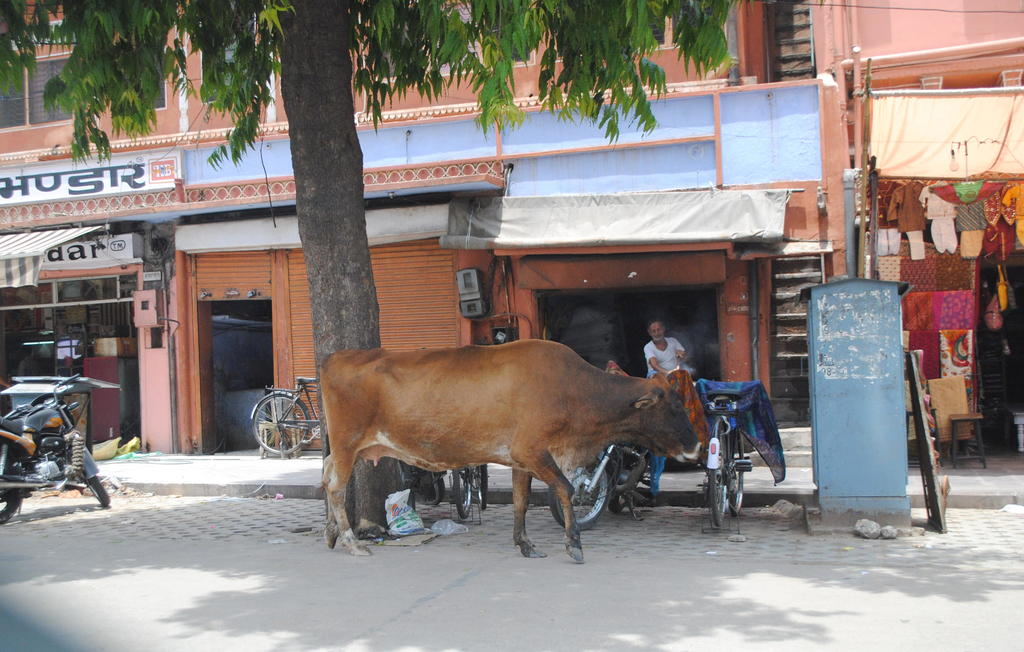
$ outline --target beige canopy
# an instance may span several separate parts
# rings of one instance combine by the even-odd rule
[[[876,156],[876,165],[881,175],[886,177],[951,179],[997,175],[1024,176],[1024,88],[936,91],[872,91],[870,103],[870,155]]]

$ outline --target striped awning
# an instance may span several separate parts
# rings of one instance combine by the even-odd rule
[[[89,226],[76,228],[20,233],[0,236],[0,287],[18,287],[28,285],[37,285],[40,270],[45,253],[50,249],[61,245],[100,228],[99,226]]]

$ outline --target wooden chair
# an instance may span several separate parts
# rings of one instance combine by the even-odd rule
[[[980,413],[949,414],[950,428],[950,456],[953,467],[957,468],[958,460],[963,461],[976,459],[981,461],[983,468],[987,468],[987,462],[985,456],[982,438],[982,423],[984,419],[984,415]],[[976,448],[976,453],[958,454],[961,442],[969,442],[974,441]]]

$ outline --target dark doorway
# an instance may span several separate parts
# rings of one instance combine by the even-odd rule
[[[614,360],[631,376],[645,377],[648,372],[642,349],[648,341],[647,324],[652,319],[663,320],[668,335],[677,338],[687,349],[695,378],[720,379],[721,373],[717,316],[716,288],[695,288],[687,290],[555,292],[544,293],[540,298],[546,338],[566,344],[593,365],[603,368],[609,360]]]
[[[265,388],[273,384],[274,372],[272,325],[272,302],[268,300],[211,301],[212,341],[212,356],[213,428],[215,435],[215,452],[255,449],[257,445],[251,430],[250,416],[253,405],[263,394]]]

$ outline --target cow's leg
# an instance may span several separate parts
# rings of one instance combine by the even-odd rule
[[[352,455],[334,449],[325,461],[323,482],[327,505],[327,522],[325,528],[325,541],[329,548],[333,549],[339,536],[344,547],[353,555],[370,555],[369,551],[359,543],[350,526],[345,508],[347,485],[352,473],[353,459]]]
[[[536,476],[554,490],[562,507],[563,520],[565,524],[566,550],[570,557],[579,564],[584,562],[580,537],[580,530],[575,518],[571,502],[574,489],[571,484],[566,478],[550,454],[544,453],[543,457],[532,467]]]
[[[514,515],[514,542],[520,549],[523,556],[533,558],[544,558],[546,554],[536,550],[526,534],[525,525],[525,516],[527,509],[532,479],[532,475],[524,470],[512,469]]]

